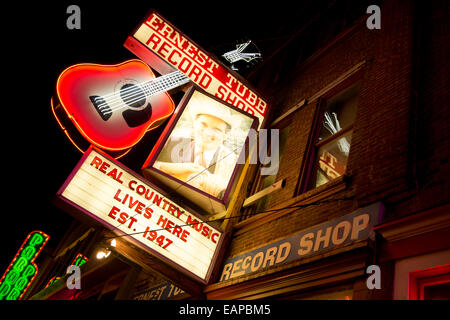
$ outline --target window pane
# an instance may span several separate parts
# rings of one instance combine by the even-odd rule
[[[340,93],[328,101],[323,120],[321,131],[319,137],[319,141],[320,141],[336,133],[352,124],[355,118],[356,110],[358,99],[360,84],[358,83]]]
[[[336,178],[344,174],[346,169],[347,161],[350,149],[352,135],[352,131],[350,131],[345,134],[334,139],[319,147],[310,187],[311,188],[315,188]]]
[[[268,187],[276,182],[276,179],[286,143],[289,135],[290,130],[290,126],[284,127],[286,128],[279,129],[279,143],[277,147],[279,148],[278,155],[279,153],[279,158],[277,162],[278,166],[271,166],[275,169],[268,175],[261,175],[259,185],[257,191],[260,191]],[[264,212],[267,208],[271,194],[269,194],[258,201],[255,206],[251,207],[251,214],[259,213]],[[272,165],[269,163],[263,167],[268,167]],[[257,170],[261,170],[261,166],[260,168]]]
[[[439,284],[424,287],[424,300],[450,300],[450,282]]]

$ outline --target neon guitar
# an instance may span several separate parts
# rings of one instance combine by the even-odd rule
[[[134,59],[115,65],[79,64],[69,67],[62,72],[57,81],[56,91],[61,105],[80,133],[92,143],[104,149],[111,150],[121,150],[129,148],[138,142],[146,132],[158,126],[174,112],[174,103],[166,91],[182,85],[190,81],[188,77],[178,71],[156,78],[149,66],[139,60]]]

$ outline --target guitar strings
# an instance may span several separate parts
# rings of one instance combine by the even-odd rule
[[[123,90],[118,93],[113,93],[98,97],[96,99],[102,98],[105,102],[99,104],[98,107],[101,112],[106,115],[120,109],[127,107],[132,104],[139,101],[144,97],[145,98],[167,90],[190,81],[191,80],[179,71],[175,71],[175,72],[165,75],[150,81],[141,83],[129,88]],[[125,104],[124,104],[123,100],[131,97],[132,99]],[[107,109],[109,107],[110,110],[103,111],[103,109]],[[108,99],[109,104],[104,100]],[[143,90],[144,94],[141,94]],[[111,99],[108,97],[114,97]]]
[[[123,90],[118,94],[117,92],[101,96],[104,100],[109,99],[109,97],[115,97],[110,101],[111,108],[115,110],[115,106],[122,104],[122,100],[134,96],[144,90],[144,93],[149,95],[154,94],[158,91],[163,89],[164,87],[162,84],[167,81],[169,84],[171,83],[169,75],[170,76],[174,74],[170,74],[150,81],[141,83],[129,88]],[[135,99],[128,102],[131,104],[136,102],[143,98],[140,93]],[[105,109],[109,105],[105,102],[99,104],[99,110]],[[152,86],[157,89],[154,93],[153,91],[147,87]],[[122,96],[119,94],[122,93]],[[168,81],[165,79],[169,79]]]
[[[164,79],[179,75],[183,75],[184,76],[180,71],[174,71],[174,72],[160,76],[160,77],[152,79],[152,80],[142,82],[136,85],[141,85],[150,84],[153,82],[158,82],[158,80],[164,80]],[[114,96],[118,93],[113,92],[108,94],[102,96],[102,97],[107,98],[112,97],[110,96]],[[130,88],[128,89],[122,90],[125,92],[128,90],[132,89]]]
[[[132,96],[136,94],[136,97],[132,100],[125,103],[122,101],[125,97],[123,98],[121,97],[114,99],[113,103],[111,103],[110,109],[105,111],[99,110],[105,115],[110,114],[117,110],[127,108],[134,103],[140,101],[143,97],[140,90],[136,89],[127,96]],[[158,84],[156,87],[157,90],[153,90],[146,92],[144,89],[144,98],[154,95],[158,93],[166,91],[185,83],[190,82],[189,78],[185,77],[178,80],[178,82],[174,81],[168,82],[169,86],[166,86],[162,84]],[[104,105],[109,106],[106,102]]]

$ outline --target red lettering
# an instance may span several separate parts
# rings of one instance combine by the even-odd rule
[[[165,209],[167,205],[168,204],[170,203],[165,199],[163,199],[164,204],[162,208],[162,209],[167,210]]]
[[[172,232],[172,228],[174,225],[174,223],[170,220],[168,220],[164,228],[170,232]]]
[[[187,59],[188,58],[183,58],[183,59],[178,67],[178,69],[186,74],[192,63],[192,62]]]
[[[176,208],[173,204],[169,204],[169,209],[168,207],[167,212],[173,215],[175,215],[175,212]]]
[[[178,237],[180,238],[182,230],[182,228],[180,226],[176,225],[173,230],[172,233]]]
[[[111,165],[107,164],[109,163],[103,162],[99,169],[101,172],[106,173],[106,169]]]
[[[121,192],[121,191],[122,190],[118,189],[114,197],[114,199],[120,202],[121,202],[121,198],[120,200],[119,195]]]
[[[98,169],[100,165],[101,163],[102,165],[102,161],[99,157],[95,156],[90,165],[93,166],[91,165],[96,165],[94,166]]]
[[[217,93],[216,91],[215,96],[219,98],[220,99],[224,100],[226,92],[227,92],[227,89],[221,85],[218,88]]]
[[[174,49],[173,49],[171,53],[168,57],[169,58],[167,58],[170,63],[175,66],[178,64],[178,61],[172,59],[172,58],[176,53],[181,59],[182,55],[179,52]]]
[[[121,212],[120,214],[120,218],[117,219],[118,222],[122,224],[126,222],[128,217],[128,214],[125,212]]]
[[[187,242],[187,237],[190,233],[186,230],[183,230],[182,235],[180,238],[182,241]]]
[[[188,77],[192,79],[194,82],[198,83],[199,76],[201,75],[202,71],[198,66],[194,65],[191,71],[188,75]],[[192,77],[194,76],[195,78]]]
[[[142,202],[138,202],[137,207],[136,205],[135,211],[140,214],[142,214],[142,210],[143,210],[145,206]]]
[[[135,185],[133,184],[137,184],[137,182],[133,180],[131,180],[128,185],[130,189],[134,191],[135,190],[132,186],[132,184]]]
[[[150,219],[152,217],[153,209],[149,207],[145,208],[145,210],[144,217],[148,219]]]
[[[136,189],[136,192],[140,195],[144,194],[146,190],[145,186],[141,185],[138,185]]]
[[[172,47],[166,42],[163,42],[163,43],[159,49],[158,49],[157,53],[159,53],[162,57],[166,58],[166,54],[169,53],[169,49]]]
[[[153,43],[153,47],[151,49],[155,51],[155,50],[157,46],[161,40],[161,38],[157,35],[154,33],[153,33],[146,42],[147,46],[148,45],[151,43]]]
[[[165,224],[166,224],[168,219],[167,218],[163,218],[163,217],[161,214],[158,220],[157,225],[159,225],[164,228]],[[161,223],[163,224],[160,224]]]
[[[120,212],[120,209],[114,206],[113,206],[108,215],[110,217],[114,219],[116,218],[115,215],[116,213]]]
[[[199,85],[205,89],[205,90],[208,89],[208,88],[212,81],[212,78],[206,73],[205,72],[202,78],[199,83]]]
[[[227,102],[233,105],[235,104],[237,98],[236,94],[235,96],[232,92],[229,92],[225,100]],[[231,99],[232,95],[234,95],[233,99],[232,97]]]
[[[249,95],[246,99],[246,101],[250,103],[250,105],[254,106],[256,104],[258,97],[256,94],[250,91],[249,90]]]
[[[156,193],[153,201],[153,204],[157,204],[159,207],[161,203],[161,201],[163,198],[158,196]]]
[[[138,201],[140,200],[137,200],[133,201],[133,197],[131,196],[130,195],[129,202],[129,208],[131,209],[140,202]]]
[[[207,228],[206,224],[204,227],[203,225],[202,235],[205,235],[203,236],[208,237],[210,230],[208,226]]]
[[[130,221],[129,226],[128,224],[128,228],[130,228],[131,230],[131,228],[135,221],[136,223],[137,219],[133,217],[129,217]]]

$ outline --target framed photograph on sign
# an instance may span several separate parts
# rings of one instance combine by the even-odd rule
[[[245,155],[244,146],[250,131],[257,129],[258,119],[198,89],[193,87],[186,95],[174,114],[166,129],[150,155],[143,169],[143,175],[155,177],[164,184],[174,189],[178,193],[201,207],[211,214],[224,209],[233,186],[238,174],[240,165],[244,163]]]

